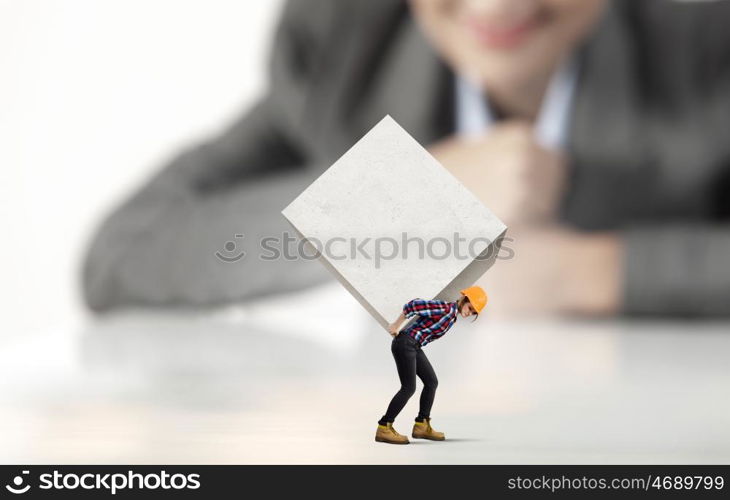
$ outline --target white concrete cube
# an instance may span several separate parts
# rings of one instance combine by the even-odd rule
[[[311,255],[315,255],[384,328],[399,316],[403,304],[414,298],[453,300],[458,297],[459,290],[472,284],[486,272],[496,259],[500,240],[506,232],[506,226],[411,136],[390,117],[386,116],[281,212],[301,236],[309,241]]]

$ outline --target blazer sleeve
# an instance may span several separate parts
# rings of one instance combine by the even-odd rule
[[[668,315],[694,317],[701,316],[730,316],[730,225],[717,224],[689,225],[667,225],[629,228],[625,233],[626,259],[624,270],[624,311],[628,314],[653,315]]]
[[[313,263],[281,258],[262,261],[271,251],[261,251],[262,238],[281,236],[290,229],[280,212],[321,170],[297,138],[297,116],[302,116],[310,76],[322,44],[319,33],[308,29],[303,14],[312,7],[312,1],[293,1],[286,6],[275,36],[270,62],[270,88],[265,96],[218,137],[182,152],[104,220],[93,237],[82,264],[82,287],[85,301],[92,310],[100,311],[129,306],[204,306],[225,303],[271,292],[297,289],[327,279],[327,275]],[[224,255],[234,259],[243,250],[247,255],[229,263],[217,258],[216,253],[231,248],[231,242],[236,248]]]

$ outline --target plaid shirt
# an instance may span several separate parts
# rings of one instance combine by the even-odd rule
[[[443,336],[453,325],[457,318],[457,306],[456,302],[449,302],[438,300],[432,300],[414,299],[407,303],[403,307],[403,313],[406,318],[418,317],[415,321],[408,325],[400,334],[405,333],[413,338],[423,346]]]

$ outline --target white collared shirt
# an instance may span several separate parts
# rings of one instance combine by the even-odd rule
[[[574,59],[567,59],[555,72],[550,81],[535,124],[535,132],[536,140],[544,147],[554,149],[563,149],[566,145],[577,74],[576,65]],[[466,137],[472,137],[483,134],[494,123],[494,116],[490,108],[487,97],[482,90],[462,76],[457,75],[455,87],[456,117],[456,133]]]

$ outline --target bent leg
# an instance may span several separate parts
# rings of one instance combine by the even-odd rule
[[[399,390],[392,399],[388,407],[384,416],[380,419],[379,424],[384,425],[388,422],[392,423],[414,393],[416,388],[416,352],[415,348],[403,342],[395,344],[392,350],[396,365],[401,385]]]
[[[421,393],[419,413],[416,420],[421,421],[426,418],[430,418],[431,409],[434,401],[436,389],[438,385],[438,380],[433,368],[425,354],[421,349],[418,348],[416,356],[416,374],[420,378],[424,385]]]

